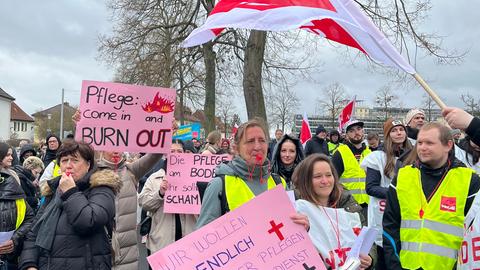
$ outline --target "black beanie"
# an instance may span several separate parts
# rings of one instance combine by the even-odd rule
[[[326,130],[323,125],[319,124],[319,125],[316,130],[315,135],[317,135],[321,132],[326,132]]]
[[[11,147],[7,144],[2,142],[0,142],[0,162],[3,161],[3,160],[6,156],[8,152],[8,151]]]

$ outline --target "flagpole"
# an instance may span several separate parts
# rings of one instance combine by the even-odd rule
[[[434,90],[430,88],[430,87],[423,79],[418,73],[416,73],[412,75],[414,76],[414,77],[417,81],[425,90],[430,96],[438,105],[442,110],[446,107],[447,107],[446,105],[435,92]]]

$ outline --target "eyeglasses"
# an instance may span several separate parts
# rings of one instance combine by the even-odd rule
[[[56,140],[49,140],[48,143],[58,143],[58,141]]]

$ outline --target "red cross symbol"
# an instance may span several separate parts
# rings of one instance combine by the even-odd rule
[[[281,228],[284,226],[283,223],[279,223],[278,226],[272,219],[270,222],[270,226],[271,224],[272,228],[268,230],[268,233],[272,234],[271,233],[275,232],[275,233],[280,240],[284,240],[284,237],[280,231],[280,227]]]

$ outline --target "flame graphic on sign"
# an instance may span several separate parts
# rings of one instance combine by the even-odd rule
[[[147,102],[146,106],[142,106],[142,109],[146,112],[150,113],[154,112],[158,112],[164,114],[169,113],[174,111],[174,101],[172,101],[162,97],[159,97],[159,93],[157,92],[152,102]]]

